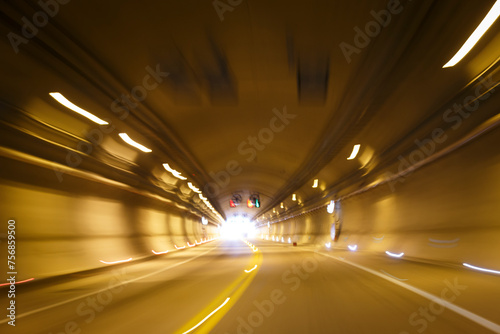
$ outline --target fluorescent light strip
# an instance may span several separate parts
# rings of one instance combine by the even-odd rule
[[[182,180],[186,180],[187,178],[182,176],[180,172],[171,168],[168,164],[169,163],[164,163],[163,165],[166,170],[168,171],[175,177]]]
[[[346,159],[348,160],[351,160],[355,158],[357,155],[359,151],[360,146],[361,145],[358,144],[354,145],[354,146],[350,156]]]
[[[138,143],[130,138],[128,134],[124,133],[119,133],[119,136],[128,144],[146,153],[152,152],[152,150]]]
[[[229,296],[224,302],[207,316],[201,321],[196,325],[187,331],[182,334],[185,334],[190,333],[202,324],[209,318],[225,305],[230,300]]]
[[[109,123],[88,112],[85,110],[77,106],[68,100],[60,93],[56,92],[51,92],[53,93],[49,93],[54,99],[66,107],[87,118],[96,123],[100,125],[105,125],[109,124]]]
[[[349,250],[352,251],[356,251],[357,249],[357,245],[348,245]]]
[[[479,25],[470,36],[458,51],[443,67],[444,68],[451,67],[457,64],[474,46],[483,35],[490,27],[493,24],[500,14],[500,1],[496,1],[495,3]]]
[[[499,271],[488,269],[483,268],[474,266],[466,263],[463,263],[463,265],[472,269],[473,269],[485,272],[497,274],[500,274],[500,271]]]
[[[201,193],[200,189],[195,186],[190,182],[188,182],[188,187],[195,192],[199,194]]]

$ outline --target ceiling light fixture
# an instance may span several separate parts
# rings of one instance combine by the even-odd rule
[[[186,180],[187,178],[182,176],[180,172],[176,170],[171,168],[168,163],[164,163],[163,165],[166,170],[168,171],[175,177],[182,180]]]
[[[122,139],[123,140],[130,145],[146,153],[152,152],[152,150],[144,146],[133,140],[125,133],[119,133],[119,135]]]
[[[357,155],[359,151],[360,146],[361,145],[358,144],[354,145],[354,146],[350,156],[346,159],[348,160],[351,160],[355,158]]]
[[[53,92],[48,94],[61,104],[70,109],[83,116],[100,125],[105,125],[110,124],[87,111],[77,106],[68,100],[60,93],[56,92]]]
[[[451,67],[457,64],[474,46],[495,21],[500,14],[500,1],[496,1],[488,13],[470,36],[458,51],[443,67],[444,68]]]

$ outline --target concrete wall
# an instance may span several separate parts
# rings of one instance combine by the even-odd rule
[[[342,230],[338,241],[332,243],[332,247],[346,249],[348,245],[358,245],[358,250],[382,254],[387,250],[396,253],[404,252],[406,257],[460,264],[464,262],[480,266],[500,269],[500,261],[497,256],[500,252],[500,155],[498,155],[498,144],[500,140],[500,130],[497,129],[475,140],[447,156],[417,170],[395,183],[382,185],[360,194],[343,200],[340,204],[342,212]],[[331,240],[329,236],[330,226],[335,219],[324,208],[271,226],[270,234],[283,234],[301,242],[313,242],[321,244]],[[260,231],[266,233],[267,226]]]
[[[107,266],[99,261],[113,261],[131,258],[136,259],[153,255],[152,251],[176,250],[174,245],[182,246],[189,242],[193,244],[203,238],[216,236],[217,230],[213,225],[203,226],[200,218],[167,202],[96,181],[91,181],[67,174],[60,183],[51,169],[3,158],[1,162],[3,166],[0,176],[0,192],[1,196],[0,209],[2,216],[0,231],[0,258],[7,259],[6,235],[8,219],[14,219],[16,228],[16,266],[19,280],[34,277],[38,279],[52,276]]]

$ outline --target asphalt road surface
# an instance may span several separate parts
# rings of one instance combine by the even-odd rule
[[[400,334],[425,333],[500,333],[500,276],[492,273],[483,273],[464,267],[423,263],[402,257],[397,258],[382,254],[365,254],[361,249],[355,252],[308,246],[294,247],[288,244],[257,239],[246,242],[241,240],[218,240],[191,248],[173,251],[137,262],[111,265],[104,270],[97,270],[16,285],[15,327],[8,325],[9,318],[4,316],[0,324],[0,333],[41,333],[45,334],[112,333],[218,333],[222,334],[245,333],[337,333],[341,334],[388,333]],[[1,290],[5,315],[8,287],[3,286]]]

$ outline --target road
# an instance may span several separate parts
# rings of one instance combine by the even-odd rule
[[[68,275],[53,279],[40,280],[16,285],[16,327],[8,326],[6,317],[0,324],[1,333],[77,334],[82,333],[218,333],[223,334],[250,333],[391,333],[398,334],[421,333],[500,333],[498,305],[500,294],[500,276],[457,266],[418,262],[412,259],[390,257],[385,254],[365,254],[361,249],[355,252],[309,246],[297,246],[258,239],[245,242],[241,240],[217,240],[198,246],[175,251],[130,263],[111,265],[105,269]],[[6,295],[9,287],[2,287],[0,292]]]

